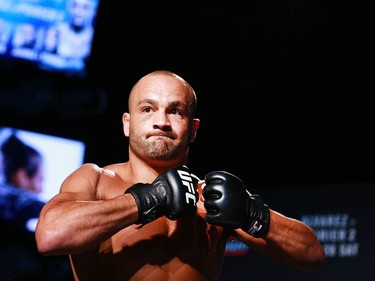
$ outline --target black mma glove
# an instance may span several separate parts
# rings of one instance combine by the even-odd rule
[[[211,224],[232,228],[240,228],[255,237],[261,237],[265,236],[269,228],[270,216],[270,212],[268,206],[263,203],[259,196],[250,194],[247,190],[241,179],[234,175],[224,171],[216,171],[207,174],[204,179],[206,184],[203,189],[204,205],[207,212],[206,217],[206,221]]]
[[[139,214],[137,223],[143,225],[152,221],[164,215],[169,219],[174,220],[182,216],[192,216],[196,214],[196,204],[198,200],[198,194],[196,182],[194,182],[191,174],[189,168],[185,166],[180,166],[182,167],[173,168],[158,176],[151,184],[137,183],[126,190],[125,193],[131,193],[135,199],[138,207],[138,212]]]

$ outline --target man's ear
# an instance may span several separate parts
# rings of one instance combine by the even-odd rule
[[[194,118],[193,121],[191,131],[190,142],[194,142],[196,137],[197,132],[200,124],[200,120],[196,118]]]
[[[128,137],[129,137],[129,133],[130,119],[130,114],[128,113],[124,113],[122,118],[123,126],[123,131],[125,136]]]

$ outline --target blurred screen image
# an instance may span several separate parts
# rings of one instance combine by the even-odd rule
[[[41,190],[38,196],[43,201],[47,201],[60,191],[59,189],[62,182],[66,177],[83,163],[85,154],[85,143],[81,141],[35,132],[9,127],[0,127],[0,146],[10,135],[14,134],[21,140],[28,145],[33,147],[41,153],[43,158],[43,162],[44,176]],[[1,165],[0,167],[0,182],[4,182],[4,176],[1,172]]]
[[[70,76],[77,76],[84,77],[86,74],[86,68],[87,62],[90,58],[93,41],[98,4],[98,0],[0,0],[0,58],[12,62],[22,62],[29,65],[33,65],[38,69],[53,72],[59,72],[64,73]]]

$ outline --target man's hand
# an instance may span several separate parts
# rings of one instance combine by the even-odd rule
[[[264,204],[258,196],[250,194],[247,190],[241,179],[234,175],[224,171],[216,171],[207,174],[204,179],[206,184],[203,189],[204,205],[207,212],[206,217],[206,221],[211,224],[233,228],[240,228],[255,237],[264,237],[268,231],[270,220],[270,215],[268,206]]]
[[[126,190],[125,193],[131,193],[135,199],[138,207],[138,212],[139,214],[137,223],[144,225],[164,215],[170,219],[174,220],[182,216],[192,216],[196,214],[196,204],[198,200],[198,193],[196,185],[193,181],[189,168],[185,166],[180,166],[182,167],[173,168],[158,176],[151,184],[137,183]]]

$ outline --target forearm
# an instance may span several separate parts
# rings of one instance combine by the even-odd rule
[[[299,221],[285,216],[281,214],[271,210],[270,214],[271,216],[269,229],[267,234],[265,237],[257,239],[244,234],[244,232],[240,230],[236,230],[240,237],[248,246],[269,257],[291,267],[303,270],[315,270],[321,267],[325,260],[325,256],[324,251],[315,234],[311,228]]]
[[[49,255],[55,255],[79,253],[96,246],[101,242],[107,239],[121,229],[133,223],[137,220],[138,212],[135,202],[131,195],[127,194],[105,201],[90,201],[54,199],[49,202],[42,211],[40,216],[36,233],[36,238],[38,249],[42,254]]]

